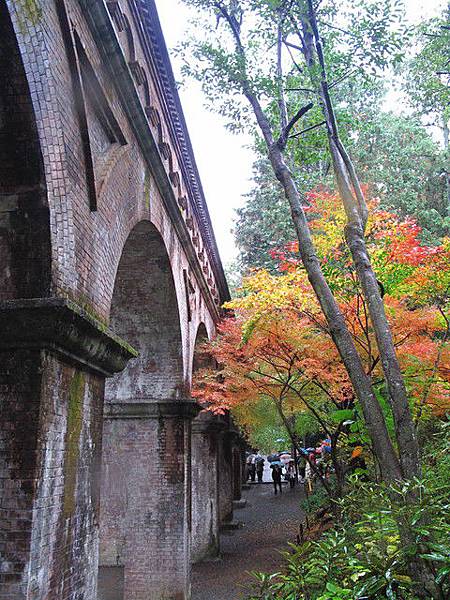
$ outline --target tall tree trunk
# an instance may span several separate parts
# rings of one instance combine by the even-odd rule
[[[386,316],[378,282],[370,262],[365,241],[364,231],[367,219],[367,207],[355,169],[339,137],[334,111],[330,97],[321,39],[319,33],[312,1],[308,0],[309,10],[302,25],[304,43],[303,47],[307,64],[311,69],[317,62],[320,69],[318,89],[325,121],[337,184],[347,217],[347,225],[345,229],[345,237],[350,250],[355,268],[368,308],[376,339],[393,414],[403,476],[409,479],[421,475],[420,454],[413,420],[409,405],[407,391],[396,353],[389,323]],[[318,76],[313,73],[312,81]]]
[[[383,413],[374,392],[370,377],[366,374],[363,364],[347,326],[343,315],[323,274],[317,257],[306,217],[301,204],[301,198],[293,177],[284,159],[283,153],[288,135],[287,129],[296,122],[292,119],[282,132],[279,140],[275,141],[270,124],[256,95],[251,88],[248,80],[244,77],[241,82],[243,93],[251,106],[267,147],[272,170],[282,186],[290,207],[292,219],[296,232],[299,245],[299,251],[310,282],[324,314],[333,340],[346,369],[364,414],[364,418],[383,477],[387,481],[401,479],[402,475],[400,464],[389,435]],[[216,7],[229,26],[236,45],[236,51],[241,57],[245,65],[245,51],[241,39],[239,22],[229,13],[224,5],[218,2]],[[297,114],[302,115],[302,108]]]
[[[400,464],[389,435],[383,413],[375,395],[370,378],[366,373],[350,332],[346,325],[344,317],[323,274],[315,251],[306,217],[301,204],[301,198],[292,175],[284,159],[283,151],[288,134],[288,128],[296,122],[292,119],[281,135],[279,140],[275,142],[270,123],[263,110],[258,98],[249,85],[248,79],[244,77],[241,82],[243,92],[251,106],[267,147],[270,161],[275,175],[280,182],[290,206],[292,219],[299,244],[299,252],[309,280],[318,300],[328,325],[333,340],[343,362],[363,411],[364,418],[384,479],[389,481],[401,479],[402,475]],[[229,26],[235,41],[236,51],[241,57],[245,66],[245,52],[240,35],[240,25],[220,2],[216,7]],[[302,108],[297,114],[301,116]]]
[[[443,131],[444,147],[447,160],[447,165],[449,158],[449,148],[450,148],[449,144],[450,136],[448,124],[446,117],[443,114],[442,119],[442,125]],[[447,169],[445,175],[446,188],[447,208],[447,215],[450,216],[450,173]]]
[[[366,424],[382,469],[383,477],[388,480],[399,479],[401,475],[400,466],[389,436],[381,408],[375,396],[370,379],[366,373],[342,314],[321,270],[320,264],[314,248],[306,218],[300,202],[300,195],[297,189],[293,178],[276,143],[272,142],[269,149],[269,156],[275,174],[282,185],[291,209],[291,214],[299,244],[299,251],[311,285],[314,290],[325,317],[333,340],[342,359],[362,408]]]
[[[399,449],[402,476],[407,479],[421,476],[420,452],[408,399],[406,388],[398,360],[389,324],[386,315],[379,285],[371,265],[366,245],[364,232],[368,214],[364,197],[353,165],[339,137],[334,111],[330,97],[322,46],[312,1],[308,0],[308,16],[302,24],[305,40],[304,49],[308,67],[314,65],[315,59],[311,42],[312,37],[320,68],[320,78],[318,89],[325,121],[337,184],[347,217],[345,236],[368,309],[369,315],[373,326],[393,414],[397,441]],[[415,591],[420,598],[442,598],[442,592],[435,582],[432,570],[427,562],[415,554],[410,558],[409,569],[411,577],[417,583]],[[403,546],[414,546],[414,535],[408,523],[399,520],[398,525],[400,538]],[[408,501],[415,502],[415,494],[409,494]]]

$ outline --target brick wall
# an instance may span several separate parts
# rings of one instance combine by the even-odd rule
[[[0,600],[26,598],[26,585],[22,580],[22,574],[28,562],[30,547],[32,523],[33,500],[37,479],[38,432],[41,380],[39,372],[40,360],[39,352],[22,351],[12,353],[0,353],[0,389],[1,393],[0,414],[0,515]]]
[[[0,5],[0,29],[2,37],[0,56],[0,300],[24,297],[37,297],[47,295],[50,283],[49,217],[46,199],[42,159],[30,92],[13,27],[6,5],[3,1]]]
[[[160,419],[140,417],[132,419],[106,419],[104,427],[104,453],[102,495],[101,506],[100,565],[124,567],[124,597],[128,600],[161,599],[178,599],[187,598],[189,593],[189,544],[188,513],[189,481],[187,475],[190,438],[190,426],[188,421],[175,418]]]
[[[3,545],[0,554],[0,598],[7,600],[42,598],[60,600],[95,597],[95,573],[97,557],[98,494],[101,416],[103,384],[100,378],[82,372],[44,352],[19,351],[2,358],[2,400],[1,405],[2,439],[1,494],[0,499]]]
[[[158,413],[160,401],[183,401],[183,379],[181,333],[176,294],[168,256],[162,238],[149,222],[139,224],[133,231],[125,246],[117,273],[111,312],[111,327],[139,351],[139,356],[129,362],[126,370],[106,382],[106,405],[112,412],[120,406],[120,413],[105,417],[101,505],[100,566],[120,566],[124,568],[124,594],[127,599],[143,600],[149,598],[185,598],[189,588],[189,567],[190,447],[190,426],[188,420]],[[130,413],[130,405],[138,405],[143,414]],[[153,415],[148,416],[153,404],[157,406]]]
[[[196,333],[201,322],[211,336],[217,319],[218,294],[208,250],[191,199],[191,186],[169,112],[157,64],[150,59],[137,33],[128,2],[118,3],[133,30],[134,48],[118,22],[108,21],[100,39],[95,37],[87,12],[93,7],[104,13],[104,2],[41,0],[39,19],[29,19],[21,3],[10,0],[0,3],[0,85],[2,126],[0,142],[0,300],[47,297],[67,298],[86,311],[83,320],[95,320],[99,335],[109,325],[142,353],[107,386],[108,405],[120,402],[140,403],[151,400],[177,402],[188,396]],[[84,357],[49,340],[35,339],[27,352],[4,346],[0,389],[1,443],[0,600],[94,600],[97,574],[99,482],[104,376],[119,369],[91,363],[88,355],[96,352],[98,337],[86,337]],[[190,414],[171,414],[167,415],[107,420],[104,429],[105,469],[117,483],[117,490],[104,478],[112,508],[119,516],[103,539],[105,562],[111,562],[126,530],[135,532],[125,540],[124,576],[128,599],[189,597],[190,461]],[[117,87],[133,72],[129,99],[138,98],[133,116]],[[67,343],[83,338],[84,324],[72,324]],[[143,140],[135,126],[143,113],[149,117]],[[107,32],[112,33],[109,57],[104,57]],[[125,70],[109,71],[112,64],[125,64]],[[0,319],[12,306],[0,306]],[[147,86],[139,65],[147,71]],[[123,509],[124,477],[127,500]],[[123,50],[113,44],[117,36]],[[168,199],[177,201],[174,211]]]

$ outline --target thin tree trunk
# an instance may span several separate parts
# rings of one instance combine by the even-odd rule
[[[450,137],[448,124],[447,120],[445,116],[442,116],[442,123],[443,130],[444,146],[445,152],[447,159],[447,164],[449,157],[449,141]],[[450,217],[450,173],[447,169],[445,175],[446,179],[446,183],[447,213]]]
[[[420,454],[413,420],[409,405],[406,387],[396,353],[394,343],[381,296],[379,285],[372,267],[367,250],[363,228],[358,212],[351,207],[347,212],[348,221],[345,231],[346,242],[350,250],[357,275],[367,304],[370,317],[374,330],[384,375],[392,407],[403,477],[410,479],[421,475]],[[339,190],[341,195],[344,199],[351,194],[350,185],[338,153],[335,146],[332,151],[336,166],[336,171]],[[330,139],[330,146],[335,143]]]
[[[306,217],[301,204],[301,198],[292,175],[284,159],[283,152],[283,145],[274,140],[271,126],[256,95],[249,86],[247,80],[241,82],[244,94],[251,106],[267,147],[270,161],[275,175],[280,182],[290,206],[292,218],[299,244],[299,252],[310,282],[326,319],[332,338],[341,357],[363,411],[365,421],[384,479],[389,481],[401,479],[402,475],[399,461],[389,435],[383,413],[375,395],[370,379],[365,372],[364,367],[342,313],[323,274],[315,251]],[[217,8],[227,22],[235,40],[237,53],[245,60],[245,51],[240,38],[240,26],[221,3],[217,3]],[[286,138],[284,130],[280,139]]]
[[[340,140],[328,86],[324,58],[312,1],[308,0],[309,12],[307,22],[302,24],[303,32],[312,33],[321,71],[319,90],[338,187],[344,206],[347,217],[345,235],[368,308],[376,339],[392,409],[400,457],[401,470],[404,478],[411,479],[421,475],[420,453],[404,380],[397,357],[389,324],[386,316],[378,282],[372,268],[366,246],[364,231],[367,219],[367,208],[354,167]],[[415,555],[410,558],[409,570],[412,579],[417,582],[416,593],[421,598],[442,598],[442,592],[434,580],[433,572],[426,560]],[[408,524],[399,520],[398,525],[402,546],[414,546],[414,536]],[[311,45],[304,44],[308,65],[314,64]],[[415,494],[410,494],[409,501],[415,502]]]
[[[345,477],[343,465],[339,459],[337,453],[337,446],[338,440],[341,430],[341,425],[339,425],[337,429],[331,436],[331,457],[336,476],[336,482],[337,490],[336,490],[338,498],[342,498],[344,486],[345,481]]]
[[[288,434],[291,440],[292,445],[296,448],[300,455],[302,454],[295,434],[288,419],[284,414],[282,407],[275,401],[276,408]],[[316,475],[328,494],[331,499],[335,498],[333,491],[329,483],[324,476],[322,476],[316,464],[309,460],[309,456],[305,456],[307,461],[315,475]]]
[[[362,408],[366,424],[382,469],[383,477],[388,480],[399,479],[401,475],[400,466],[389,436],[381,408],[375,396],[370,379],[366,374],[363,365],[343,316],[321,270],[320,264],[313,245],[307,221],[300,202],[300,196],[292,176],[276,143],[272,143],[270,147],[269,156],[276,176],[284,188],[285,194],[290,204],[292,218],[296,231],[299,244],[299,251],[309,279],[327,321],[332,338],[342,359]]]
[[[309,10],[308,16],[302,24],[304,35],[304,49],[306,61],[310,68],[315,64],[315,50],[320,68],[319,92],[323,111],[326,122],[331,154],[338,187],[344,206],[347,217],[347,225],[345,229],[345,237],[351,253],[357,276],[360,282],[374,330],[394,418],[402,472],[403,476],[409,479],[421,475],[420,454],[413,420],[409,405],[407,392],[381,296],[378,282],[371,265],[365,241],[364,231],[367,218],[367,206],[354,167],[339,137],[334,111],[330,97],[320,35],[318,29],[312,2],[308,0]]]

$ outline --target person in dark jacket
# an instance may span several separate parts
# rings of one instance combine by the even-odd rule
[[[256,473],[256,468],[255,457],[256,455],[252,453],[248,456],[246,461],[247,471],[247,480],[248,482],[249,477],[253,483],[255,481]]]
[[[258,483],[262,483],[263,479],[264,464],[265,462],[264,458],[258,453],[255,458],[256,472],[256,474],[258,479]]]
[[[282,470],[280,466],[275,464],[272,468],[272,476],[274,487],[275,496],[277,493],[277,486],[279,489],[280,493],[282,493]]]

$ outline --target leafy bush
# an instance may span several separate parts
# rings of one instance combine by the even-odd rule
[[[320,509],[325,507],[329,505],[330,501],[330,496],[322,485],[318,482],[316,482],[316,487],[313,493],[312,493],[300,501],[300,506],[303,511],[309,514],[314,514]],[[333,485],[333,481],[329,480],[331,485]]]

